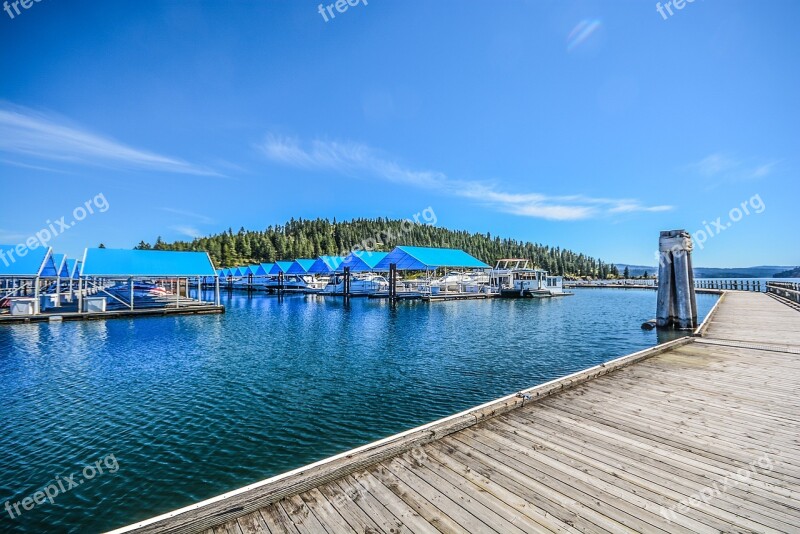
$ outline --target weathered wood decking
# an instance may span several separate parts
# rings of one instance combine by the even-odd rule
[[[422,429],[310,468],[127,529],[145,532],[206,530],[213,533],[468,532],[799,532],[800,509],[800,313],[761,293],[727,293],[709,324],[704,338],[685,339],[531,390],[531,400],[509,399]]]

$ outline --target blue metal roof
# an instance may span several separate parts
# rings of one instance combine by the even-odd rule
[[[318,257],[313,264],[308,270],[308,274],[326,274],[334,272],[344,259],[342,256],[330,256],[324,255]]]
[[[262,275],[269,275],[271,271],[274,266],[274,263],[261,263],[260,266],[263,271]]]
[[[351,272],[363,272],[377,270],[377,265],[389,254],[385,252],[362,251],[352,252],[344,258],[341,264],[336,268],[336,272],[344,272],[344,267],[349,267]]]
[[[19,277],[21,278],[43,276],[55,276],[56,271],[56,267],[52,257],[52,249],[49,247],[39,247],[31,249],[22,244],[17,245],[0,245],[0,276],[7,277]]]
[[[75,269],[78,268],[78,260],[72,259],[66,259],[66,265],[67,269],[69,278],[77,278],[78,274]]]
[[[269,274],[278,275],[280,272],[287,273],[293,262],[287,261],[277,261],[273,266],[269,272]]]
[[[434,248],[406,246],[398,246],[390,253],[375,267],[379,270],[388,270],[391,263],[395,263],[398,270],[427,270],[441,267],[486,269],[490,266],[459,249]]]
[[[232,272],[232,276],[235,277],[240,277],[244,276],[244,268],[242,267],[235,267]]]
[[[147,250],[105,249],[86,249],[80,276],[122,277],[135,276],[155,277],[160,276],[216,276],[216,272],[207,252],[194,252]]]
[[[264,276],[268,274],[268,272],[265,268],[263,264],[258,264],[251,266],[254,276]]]
[[[65,254],[54,254],[53,259],[55,268],[52,276],[57,276],[61,278],[70,278],[70,272],[67,266],[67,259]]]
[[[289,268],[287,272],[289,274],[296,274],[303,275],[308,273],[311,266],[315,263],[315,259],[296,259]]]

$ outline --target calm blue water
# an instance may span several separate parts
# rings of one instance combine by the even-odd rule
[[[656,332],[640,330],[640,323],[654,316],[656,293],[650,290],[580,289],[574,296],[548,300],[499,300],[438,303],[405,302],[392,309],[386,302],[354,298],[348,306],[338,298],[230,295],[225,302],[229,311],[223,316],[176,317],[0,327],[0,423],[0,503],[20,501],[59,477],[64,478],[99,460],[115,459],[118,470],[104,473],[25,512],[13,519],[0,508],[0,531],[100,531],[166,512],[519,390],[655,344]],[[716,296],[697,295],[702,317],[712,308]]]

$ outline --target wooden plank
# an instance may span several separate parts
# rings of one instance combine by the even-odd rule
[[[259,510],[264,521],[268,526],[270,530],[273,534],[299,534],[299,531],[280,503],[274,503]]]
[[[377,478],[368,472],[346,477],[345,479],[359,485],[365,490],[363,502],[367,509],[378,510],[379,516],[383,517],[384,513],[380,508],[382,506],[407,528],[416,534],[427,534],[440,532],[433,524],[426,521],[424,517],[401,499],[394,498],[394,494]]]
[[[262,517],[260,511],[256,511],[241,517],[236,520],[243,534],[278,534],[272,532],[272,531]]]
[[[429,501],[404,482],[395,476],[393,471],[382,464],[370,470],[369,474],[383,483],[387,488],[438,530],[442,532],[453,532],[466,533],[471,531],[453,519],[435,504]]]
[[[317,534],[326,532],[333,534],[331,531],[327,530],[299,495],[295,495],[282,500],[279,504],[281,505],[293,524],[301,534]]]
[[[360,496],[356,493],[350,494],[340,488],[338,481],[317,488],[330,504],[343,518],[354,531],[365,534],[376,534],[390,531],[382,528],[354,502]],[[398,521],[397,526],[401,526]]]
[[[703,487],[690,489],[684,486],[664,485],[647,477],[643,477],[636,473],[631,473],[568,448],[560,446],[560,440],[545,439],[531,433],[509,432],[493,428],[498,435],[495,439],[502,444],[530,454],[548,458],[552,461],[568,465],[572,473],[578,476],[590,476],[610,484],[624,488],[631,493],[641,496],[658,505],[660,515],[663,508],[671,509]],[[710,527],[712,532],[725,531],[733,524],[744,528],[763,530],[764,525],[777,531],[784,531],[792,526],[792,517],[785,516],[785,523],[774,517],[760,513],[745,513],[743,521],[740,506],[732,505],[726,499],[715,500],[714,508],[701,510],[690,510],[682,515],[691,521],[682,521],[680,514],[674,521],[698,532]],[[490,426],[497,427],[505,423],[497,421]],[[695,520],[706,526],[696,525]]]
[[[479,500],[474,497],[474,493],[464,479],[454,480],[449,477],[440,475],[440,470],[427,468],[427,464],[432,463],[429,459],[423,464],[418,464],[404,455],[392,461],[397,464],[440,492],[463,509],[465,514],[470,515],[474,518],[479,518],[491,531],[512,534],[524,534],[524,531],[507,519],[499,514],[492,508],[485,505]]]

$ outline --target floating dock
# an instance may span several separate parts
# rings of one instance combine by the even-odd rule
[[[800,313],[776,297],[759,292],[725,293],[695,335],[659,345],[489,403],[162,516],[123,528],[114,532],[302,533],[379,532],[489,532],[506,533],[549,532],[796,532],[800,521],[800,326]]]
[[[51,310],[34,315],[14,316],[6,313],[0,315],[0,325],[7,324],[15,324],[88,320],[98,320],[124,318],[157,317],[172,315],[192,315],[221,314],[225,312],[225,307],[203,302],[191,301],[187,299],[182,299],[180,307],[171,306],[139,307],[132,310],[127,308],[114,309],[103,312],[84,312]]]

